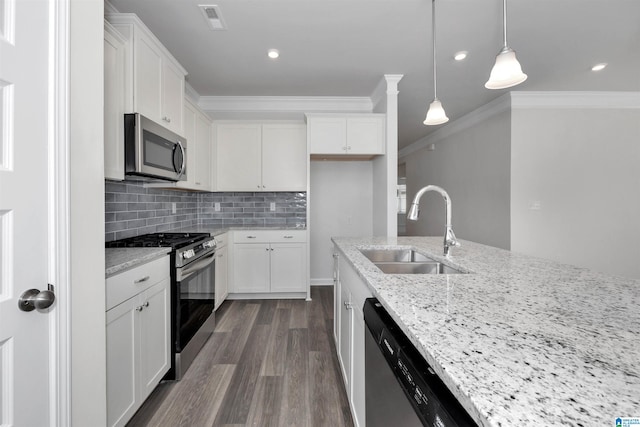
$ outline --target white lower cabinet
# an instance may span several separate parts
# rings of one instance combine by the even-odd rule
[[[107,279],[107,297],[106,328],[107,350],[106,358],[107,366],[107,426],[124,426],[148,397],[170,367],[170,285],[168,256]],[[131,290],[135,294],[122,301],[114,300],[113,295],[123,295]]]
[[[306,293],[308,288],[307,250],[306,231],[294,230],[258,230],[254,231],[234,231],[233,258],[232,266],[233,277],[229,292],[235,296],[239,296],[243,294],[261,294],[264,298],[271,294],[299,294]]]
[[[338,298],[335,305],[337,312],[333,314],[336,319],[336,346],[348,397],[355,425],[362,427],[366,426],[365,414],[366,410],[365,399],[365,329],[363,307],[365,299],[371,297],[372,293],[351,265],[343,259],[342,255],[336,250],[338,270],[334,273],[338,279],[336,282],[339,289],[335,291]]]
[[[228,234],[227,233],[215,237],[217,243],[215,265],[215,303],[214,310],[216,310],[228,296],[228,260],[229,258],[228,253],[227,238]]]

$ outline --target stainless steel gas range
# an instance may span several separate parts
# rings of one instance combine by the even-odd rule
[[[164,380],[180,380],[202,347],[213,332],[215,325],[214,309],[215,305],[215,261],[216,240],[207,233],[153,233],[105,243],[107,247],[171,247],[171,317],[172,365]]]

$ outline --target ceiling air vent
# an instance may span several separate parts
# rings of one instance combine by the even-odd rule
[[[226,25],[221,15],[220,10],[218,5],[199,5],[199,6],[208,24],[212,30],[226,30]]]

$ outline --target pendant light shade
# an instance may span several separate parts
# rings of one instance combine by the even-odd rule
[[[484,86],[489,89],[501,89],[511,87],[521,83],[527,79],[527,75],[523,73],[521,66],[516,57],[515,51],[507,45],[507,37],[506,0],[503,0],[503,39],[504,43],[503,47],[496,57],[495,63],[491,71],[489,79]]]
[[[423,123],[426,125],[437,125],[445,123],[449,120],[440,102],[437,97],[436,50],[436,40],[435,17],[435,0],[432,0],[432,30],[433,52],[433,67],[434,99],[430,105],[425,119]]]
[[[436,98],[430,105],[427,113],[426,118],[423,123],[426,125],[437,125],[445,123],[449,120],[442,106],[440,101]]]

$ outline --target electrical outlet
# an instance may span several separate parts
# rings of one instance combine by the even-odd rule
[[[172,202],[172,214],[176,214],[177,210],[176,202]]]
[[[221,209],[220,203],[218,202],[216,202],[214,206],[214,210],[217,212],[219,212]]]
[[[535,200],[529,202],[529,209],[532,210],[541,210],[542,208],[542,206],[541,201],[537,200]]]
[[[276,204],[275,202],[271,202],[270,205],[270,211],[275,211],[276,209]]]

